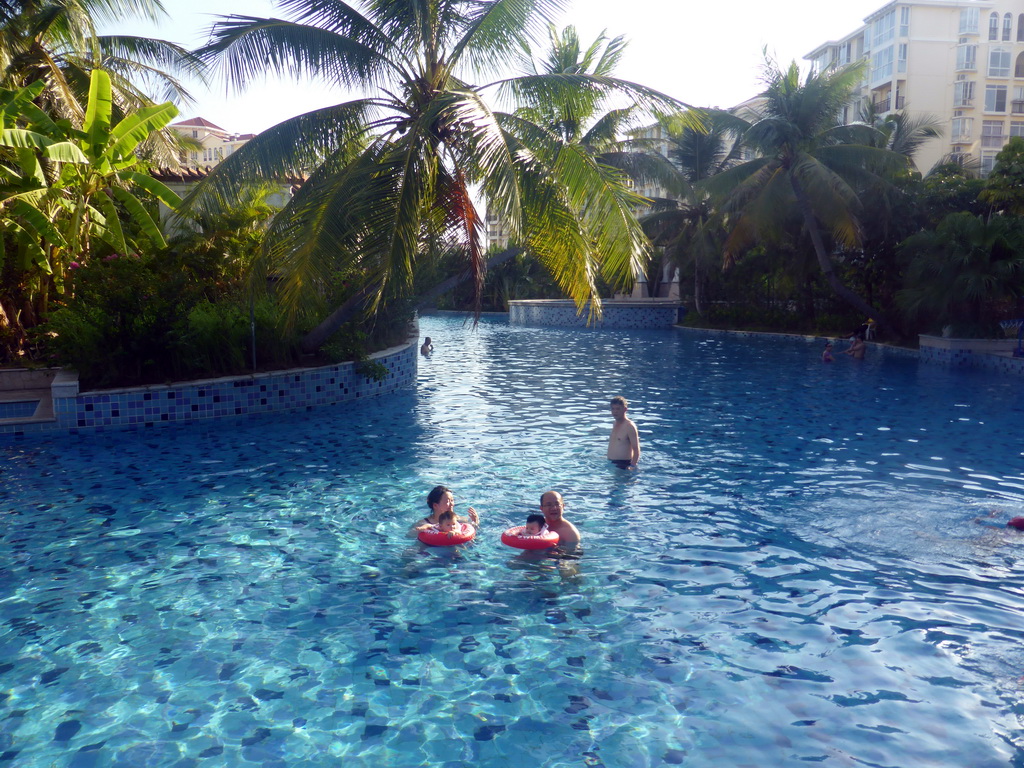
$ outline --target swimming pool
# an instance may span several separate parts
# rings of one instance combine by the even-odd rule
[[[427,317],[420,324],[436,351],[420,364],[419,387],[396,397],[277,417],[117,434],[29,439],[1,447],[0,510],[0,765],[36,766],[577,766],[743,765],[1023,766],[1024,535],[973,522],[995,510],[994,524],[1024,513],[1021,381],[1014,378],[939,369],[872,352],[867,361],[820,364],[818,348],[801,341],[743,340],[673,330],[637,332],[516,327],[486,319],[476,331],[454,317]],[[576,563],[526,560],[496,541],[504,526],[521,523],[548,487],[563,491],[567,515],[583,532],[586,555]],[[428,550],[402,536],[435,483],[451,485],[460,511],[473,504],[485,519],[476,543],[456,551]],[[603,459],[612,394],[627,396],[645,448],[639,472],[615,470]]]

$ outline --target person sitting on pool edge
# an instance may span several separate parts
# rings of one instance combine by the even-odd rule
[[[641,453],[639,437],[636,426],[626,415],[628,408],[628,403],[624,397],[616,396],[610,399],[610,410],[614,420],[607,451],[607,458],[619,468],[628,469],[635,468],[640,458]]]
[[[580,543],[581,537],[579,531],[574,525],[563,517],[563,500],[561,494],[556,491],[547,491],[541,495],[540,507],[549,530],[559,535],[559,548],[563,550],[567,547],[574,550]]]
[[[416,538],[421,531],[427,530],[439,524],[439,516],[444,512],[450,511],[455,514],[454,496],[450,489],[439,484],[429,492],[427,499],[427,506],[431,511],[429,515],[413,525],[406,534],[411,538]],[[479,515],[471,506],[468,510],[468,517],[463,518],[455,515],[456,522],[469,522],[475,527],[479,525]]]

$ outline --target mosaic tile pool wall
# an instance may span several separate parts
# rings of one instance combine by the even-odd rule
[[[371,360],[384,365],[389,372],[381,382],[368,379],[355,371],[355,364],[350,362],[319,368],[302,368],[244,377],[221,378],[173,385],[142,387],[113,391],[86,392],[66,397],[54,396],[55,421],[38,423],[0,426],[0,436],[52,431],[78,432],[147,427],[172,423],[302,409],[380,395],[413,385],[416,378],[418,348],[410,343],[370,356]]]
[[[640,301],[621,301],[609,300],[602,303],[603,317],[593,327],[609,329],[637,329],[666,328],[675,325],[678,319],[680,307],[679,302],[654,300]],[[509,302],[509,322],[513,325],[528,325],[570,327],[586,327],[588,323],[589,307],[578,313],[574,303],[567,300],[518,300]]]

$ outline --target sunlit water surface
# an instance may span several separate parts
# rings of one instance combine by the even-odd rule
[[[747,340],[675,330],[644,332],[533,329],[487,319],[475,330],[460,318],[430,317],[420,324],[437,348],[420,366],[418,387],[394,397],[278,417],[84,437],[28,439],[0,448],[0,766],[373,766],[759,766],[822,763],[831,766],[1023,766],[1024,536],[1002,526],[1024,510],[1023,382],[1016,378],[937,369],[872,350],[867,360],[821,364],[817,347],[801,341]],[[547,488],[560,489],[586,546],[579,562],[520,558],[497,540],[503,527],[521,523]],[[438,482],[453,487],[461,511],[472,503],[484,517],[477,541],[455,550],[429,549],[402,536]],[[639,472],[614,469],[603,459],[613,394],[627,395],[645,449]]]

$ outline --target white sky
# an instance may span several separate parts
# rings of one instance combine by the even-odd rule
[[[574,0],[558,25],[575,24],[585,44],[605,29],[609,36],[624,35],[630,42],[618,72],[619,76],[657,89],[694,106],[731,106],[759,93],[764,46],[784,65],[794,58],[803,66],[802,56],[825,41],[846,35],[862,23],[863,18],[885,4],[883,0],[588,0]],[[333,94],[317,83],[299,84],[289,80],[251,87],[245,95],[226,94],[222,83],[208,91],[195,87],[196,106],[182,108],[181,119],[202,116],[232,133],[259,132],[291,116],[347,99],[344,93]],[[201,43],[214,16],[234,13],[255,16],[276,16],[272,0],[163,0],[173,19],[157,27],[142,25],[109,27],[103,31],[166,38],[192,48]]]

